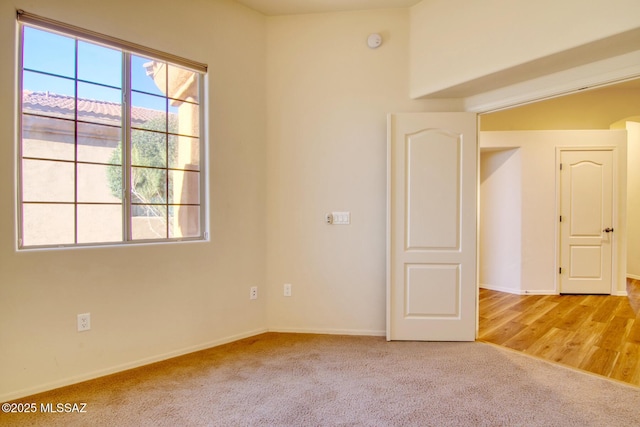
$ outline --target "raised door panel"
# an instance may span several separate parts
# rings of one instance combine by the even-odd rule
[[[406,234],[407,250],[419,250],[442,249],[459,250],[459,233],[460,179],[461,171],[460,158],[461,146],[460,135],[446,132],[436,129],[429,129],[408,136],[406,140],[406,157],[405,174],[407,196],[406,201]],[[429,222],[423,219],[429,217]]]

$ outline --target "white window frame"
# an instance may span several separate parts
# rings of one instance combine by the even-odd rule
[[[208,105],[205,98],[207,79],[207,65],[98,33],[18,10],[19,39],[18,74],[18,116],[17,159],[18,183],[17,218],[18,250],[55,248],[105,246],[193,241],[209,240],[208,205],[208,142],[205,117]],[[23,75],[25,70],[23,65],[24,31],[25,26],[59,34],[63,36],[100,45],[123,52],[122,85],[121,90],[123,94],[121,128],[123,157],[121,165],[123,176],[122,219],[122,241],[78,243],[78,217],[74,216],[74,243],[58,243],[39,245],[24,245],[23,240],[25,223],[23,217],[23,173],[22,169],[23,155]],[[199,152],[198,174],[199,172],[199,203],[195,205],[170,203],[166,194],[167,224],[170,206],[199,206],[199,235],[188,237],[170,237],[167,230],[167,237],[144,239],[132,237],[131,222],[131,213],[132,199],[130,189],[130,177],[133,166],[129,155],[131,146],[131,98],[132,90],[130,68],[132,55],[138,55],[158,60],[187,69],[199,74],[198,94],[198,107],[199,121],[198,126]],[[168,163],[163,168],[168,175],[171,170],[190,172],[189,170],[171,168]],[[77,199],[73,202],[67,202],[74,205],[74,212],[81,203]],[[164,133],[167,137],[180,135],[169,132],[168,128]],[[77,116],[73,120],[76,127],[79,122]],[[73,182],[77,192],[78,181]],[[164,94],[167,100],[171,99],[170,95]],[[73,162],[77,167],[78,162],[77,157]],[[76,85],[79,77],[75,75]]]

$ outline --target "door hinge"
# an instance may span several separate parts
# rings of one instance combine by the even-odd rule
[[[562,222],[562,217],[560,214],[559,221]]]
[[[563,168],[563,164],[561,162],[560,164],[560,170],[564,169]]]
[[[560,266],[559,270],[559,274],[562,274],[562,269]]]

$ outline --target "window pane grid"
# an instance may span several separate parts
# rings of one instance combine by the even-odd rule
[[[54,77],[64,79],[66,79],[70,81],[74,81],[76,80],[74,77],[61,75],[59,74],[48,72],[40,70],[27,68],[25,67],[22,71],[39,74],[45,76]]]
[[[77,163],[78,157],[78,103],[78,93],[79,95],[78,86],[78,40],[74,39],[74,45],[75,49],[74,54],[74,83],[75,87],[74,100],[75,105],[74,112],[74,187],[74,244],[78,243],[78,189],[78,167]]]
[[[57,43],[72,39],[73,53],[73,67],[63,66],[57,68],[74,70],[63,74],[52,72],[57,66],[42,60],[29,59],[33,63],[43,63],[38,68],[23,67],[20,81],[23,91],[21,99],[22,125],[20,154],[23,161],[41,162],[45,165],[70,165],[73,176],[64,187],[72,186],[72,201],[54,194],[44,197],[36,196],[44,190],[29,190],[39,182],[57,181],[51,173],[35,181],[22,169],[20,175],[20,247],[75,246],[130,242],[191,240],[204,238],[202,194],[204,183],[200,165],[203,152],[199,136],[202,112],[199,105],[201,76],[197,73],[148,57],[135,57],[145,68],[146,87],[157,86],[158,92],[135,88],[132,66],[134,55],[108,46],[84,42],[77,37],[55,34]],[[103,67],[82,61],[81,55],[96,58],[103,47],[113,57],[119,56],[119,64]],[[22,64],[26,55],[35,55],[25,51],[24,34],[28,27],[22,26]],[[39,207],[50,206],[57,222],[53,221]],[[121,88],[113,78],[113,69],[121,69]],[[71,158],[61,154],[65,144],[73,146]],[[55,79],[39,84],[47,90],[38,92],[38,77]],[[110,76],[92,75],[102,68],[110,68]],[[46,30],[34,29],[40,38],[45,37]],[[172,75],[183,80],[169,82]],[[68,81],[67,89],[58,85]],[[40,124],[40,128],[34,131],[33,124]],[[73,210],[65,212],[64,205]]]
[[[49,118],[58,120],[65,121],[72,123],[85,124],[92,125],[97,124],[94,122],[82,120],[81,118],[76,119],[72,119],[64,117],[58,117],[53,115],[49,115],[35,111],[23,111],[23,116],[31,116],[45,118]],[[121,126],[119,125],[105,123],[101,123],[98,125],[117,129],[121,129]]]
[[[176,98],[169,96],[165,96],[141,90],[132,89],[131,93],[150,96],[155,97],[162,99],[168,99],[171,106],[176,103],[185,104],[189,104],[195,106],[201,105],[198,102],[191,100]],[[108,88],[120,89],[118,87],[114,87],[106,85],[101,85]],[[84,81],[80,80],[80,82],[98,84],[90,81]],[[27,71],[32,71],[30,70],[24,70]],[[56,77],[60,77],[55,75],[54,75]]]
[[[131,128],[133,130],[143,131],[147,132],[156,133],[162,135],[174,136],[179,137],[189,138],[193,138],[197,139],[198,137],[193,135],[177,133],[178,132],[163,131],[138,127],[132,125]],[[95,123],[89,122],[83,122],[79,120],[78,122],[81,123],[93,124]],[[46,116],[38,116],[41,117],[48,117]]]
[[[155,204],[151,203],[149,204],[137,203],[133,203],[130,205],[134,208],[144,208],[148,207],[159,208],[167,208],[167,207],[171,208],[194,207],[199,208],[201,204]],[[115,206],[120,206],[117,204],[98,204],[86,203],[82,205],[94,205]],[[145,215],[139,215],[142,216],[147,216]],[[64,203],[59,203],[62,204]]]
[[[94,205],[115,206],[121,206],[121,203],[99,202],[75,202],[53,201],[23,201],[22,205],[47,205],[45,204],[68,205],[72,206],[79,205]]]
[[[44,157],[23,155],[22,158],[24,160],[43,160],[55,162],[65,163],[93,165],[116,166],[121,166],[121,164],[115,163],[110,163],[95,161],[87,161],[67,159],[62,159],[50,157]],[[166,169],[164,168],[155,168],[158,169]],[[138,167],[145,167],[143,166],[135,166]],[[180,170],[179,168],[174,170]],[[153,168],[152,166],[148,168]]]
[[[33,69],[24,68],[23,71],[38,74],[44,76],[54,77],[68,80],[74,82],[85,83],[103,87],[104,88],[121,90],[121,86],[114,86],[110,85],[89,80],[77,79],[67,76],[37,70]]]
[[[132,165],[137,169],[146,169],[162,171],[191,172],[196,173],[201,171],[193,169],[188,169],[172,167],[159,167],[139,165]],[[83,164],[92,164],[110,166],[119,166],[114,164],[106,163],[101,163],[81,162],[77,162]],[[55,161],[66,162],[63,160],[57,160]],[[36,158],[36,160],[41,160],[43,159]],[[49,160],[48,158],[43,160]],[[65,161],[68,162],[70,161]]]
[[[122,88],[119,86],[114,86],[97,82],[89,80],[77,79],[77,82],[80,83],[89,84],[97,86],[104,88],[109,89],[121,90]]]
[[[163,100],[167,98],[165,95],[160,94],[142,90],[138,89],[131,89],[130,93],[135,94],[137,94],[154,97],[158,98]]]

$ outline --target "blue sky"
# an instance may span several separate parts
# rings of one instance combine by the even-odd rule
[[[76,45],[75,39],[26,26],[24,26],[23,67],[27,70],[32,70],[52,74],[47,76],[36,72],[25,71],[23,77],[23,86],[24,90],[45,91],[64,95],[75,96]],[[88,81],[78,83],[78,97],[121,103],[122,70],[123,52],[80,40],[78,41],[77,64],[78,79]],[[142,66],[151,59],[131,54],[132,80],[132,89],[164,96]],[[165,110],[165,100],[161,98],[133,93],[133,105],[160,110]]]

